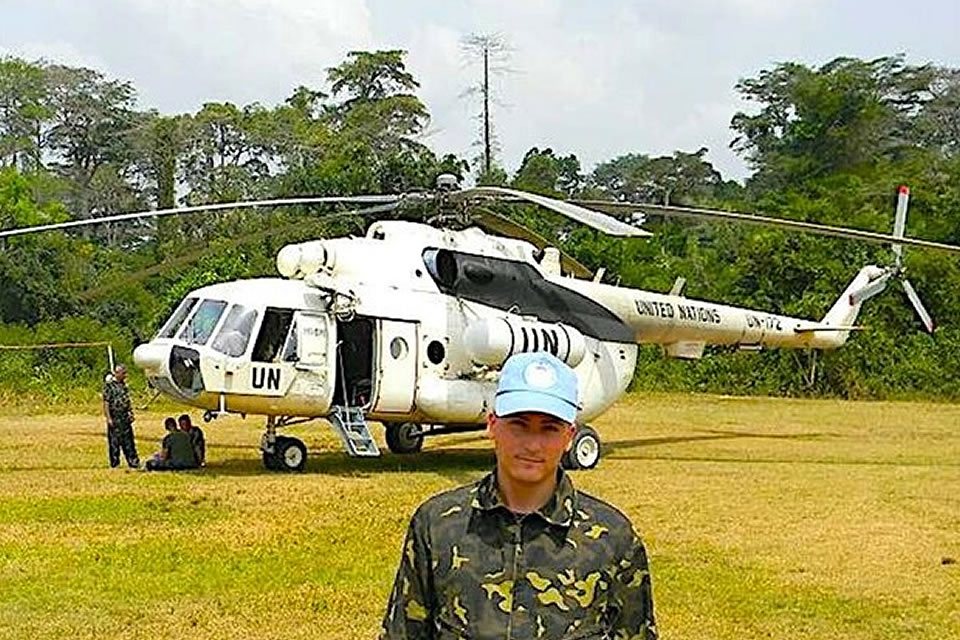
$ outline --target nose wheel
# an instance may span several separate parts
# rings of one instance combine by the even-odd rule
[[[305,444],[297,438],[282,436],[276,436],[273,452],[263,451],[263,463],[266,469],[273,471],[290,472],[300,472],[304,469],[307,458],[307,450]]]
[[[585,425],[578,425],[569,449],[562,458],[562,464],[565,469],[578,470],[593,469],[598,463],[601,455],[600,438],[598,434],[592,427]]]
[[[268,417],[266,431],[261,441],[261,448],[264,467],[269,470],[285,472],[300,472],[304,469],[307,458],[307,448],[301,440],[291,437],[276,435],[276,418]]]

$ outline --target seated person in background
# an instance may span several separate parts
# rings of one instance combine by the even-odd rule
[[[177,421],[172,417],[167,417],[164,421],[164,428],[168,434],[177,430]],[[151,462],[157,462],[163,460],[163,452],[161,447],[161,450],[154,454],[147,463],[147,467],[149,467]]]
[[[154,471],[191,469],[199,467],[190,434],[177,428],[171,417],[165,421],[165,426],[170,432],[163,438],[162,450],[158,457],[147,461],[147,470]]]
[[[180,430],[189,434],[190,439],[198,466],[205,466],[205,438],[204,433],[201,428],[192,424],[192,420],[188,414],[182,414],[178,419]]]

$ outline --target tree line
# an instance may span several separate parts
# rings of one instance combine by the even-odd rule
[[[792,62],[775,65],[737,83],[736,88],[755,108],[731,115],[732,147],[746,159],[752,172],[743,184],[724,178],[700,148],[659,156],[638,151],[609,159],[586,171],[574,153],[557,151],[561,138],[530,149],[514,171],[495,161],[488,166],[430,148],[422,138],[430,113],[417,94],[419,84],[400,51],[352,51],[317,87],[297,86],[281,104],[210,102],[193,113],[167,114],[138,108],[136,87],[93,70],[9,57],[0,58],[0,229],[110,215],[127,211],[270,197],[404,192],[430,188],[442,172],[551,195],[719,207],[889,233],[898,184],[913,187],[908,234],[960,245],[960,69],[908,64],[901,55],[867,60],[839,58],[817,67]],[[198,286],[230,279],[273,274],[275,251],[288,242],[361,231],[365,221],[294,208],[161,219],[6,239],[0,249],[0,344],[111,340],[126,359],[135,343],[149,338],[184,293]],[[862,321],[869,327],[840,350],[823,355],[812,372],[809,353],[783,351],[744,354],[717,347],[696,363],[667,360],[656,347],[643,347],[635,383],[637,388],[877,398],[919,396],[954,398],[960,394],[959,260],[931,252],[907,251],[909,275],[940,326],[934,336],[925,335],[899,292],[891,291],[867,304]],[[556,219],[546,212],[510,205],[505,212],[547,236],[589,268],[605,267],[607,281],[662,291],[684,275],[689,296],[818,319],[863,263],[889,264],[890,248],[777,231],[649,218],[646,226],[658,234],[650,241],[618,241]],[[0,394],[75,398],[96,387],[104,366],[102,352],[43,350],[0,352]]]

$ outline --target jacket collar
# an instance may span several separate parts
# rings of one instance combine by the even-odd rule
[[[535,513],[552,525],[563,527],[570,527],[575,508],[576,494],[571,481],[561,468],[557,470],[557,485],[549,500],[539,509]],[[486,512],[491,512],[499,508],[509,511],[500,494],[497,481],[496,469],[477,483],[471,507]]]

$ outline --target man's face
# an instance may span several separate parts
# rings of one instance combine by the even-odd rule
[[[117,366],[114,372],[114,378],[120,382],[124,382],[127,373],[125,368],[121,366]]]
[[[179,421],[179,428],[184,431],[188,431],[192,428],[192,424],[189,418],[181,418]]]
[[[537,484],[546,481],[555,475],[561,458],[571,441],[574,431],[573,426],[551,415],[533,412],[525,412],[502,417],[492,414],[488,416],[488,432],[494,441],[499,469],[517,483]]]

